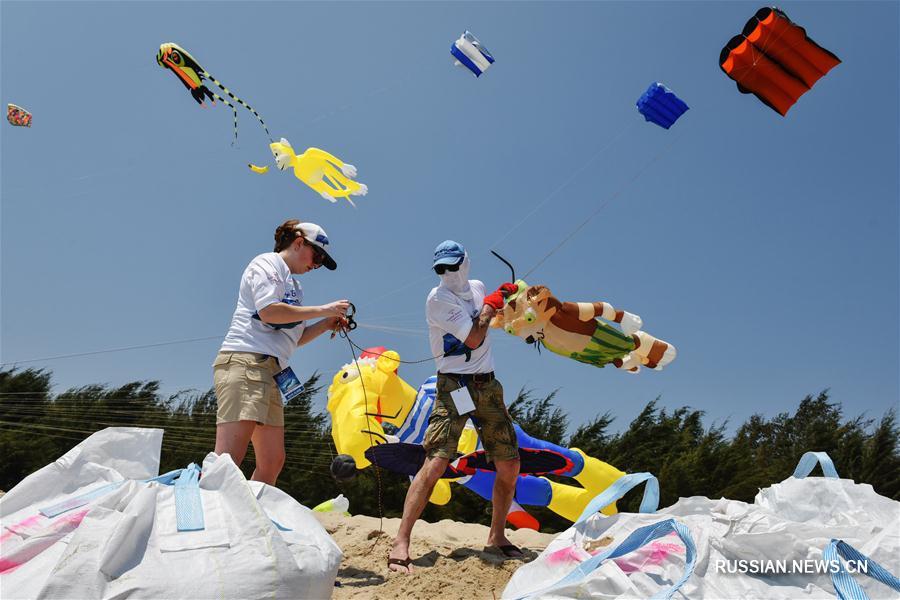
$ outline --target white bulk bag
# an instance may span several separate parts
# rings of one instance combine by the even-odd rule
[[[201,470],[194,465],[156,478],[162,431],[119,428],[97,432],[58,461],[28,477],[0,500],[3,542],[0,548],[0,582],[4,598],[181,598],[330,597],[341,558],[340,550],[306,508],[282,492],[265,484],[248,483],[228,455],[208,455]]]

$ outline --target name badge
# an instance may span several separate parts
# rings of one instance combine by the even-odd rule
[[[475,410],[474,402],[468,390],[467,386],[464,385],[458,389],[450,392],[451,398],[453,401],[459,415],[463,415]]]
[[[274,375],[274,379],[283,396],[285,406],[291,400],[304,391],[304,387],[300,382],[290,366],[286,368]]]

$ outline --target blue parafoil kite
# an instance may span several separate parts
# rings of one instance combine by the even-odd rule
[[[690,108],[670,90],[658,82],[653,82],[636,102],[636,106],[645,119],[667,129],[685,112]]]
[[[494,63],[494,58],[475,36],[466,30],[463,35],[451,45],[451,53],[455,60],[456,66],[463,66],[468,68],[477,78]]]

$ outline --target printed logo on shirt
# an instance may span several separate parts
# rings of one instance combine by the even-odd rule
[[[449,314],[447,318],[448,322],[455,322],[459,320],[459,319],[463,317],[463,313],[461,309],[453,309]]]

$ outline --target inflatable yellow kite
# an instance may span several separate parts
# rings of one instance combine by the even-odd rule
[[[356,167],[343,161],[323,150],[311,147],[298,156],[287,139],[281,138],[280,142],[274,142],[270,145],[277,167],[283,171],[293,167],[295,176],[332,203],[337,202],[336,197],[342,197],[355,206],[349,196],[365,196],[369,190],[366,185],[353,180],[357,173]],[[261,167],[250,164],[250,169],[257,173],[266,173],[269,167]]]

